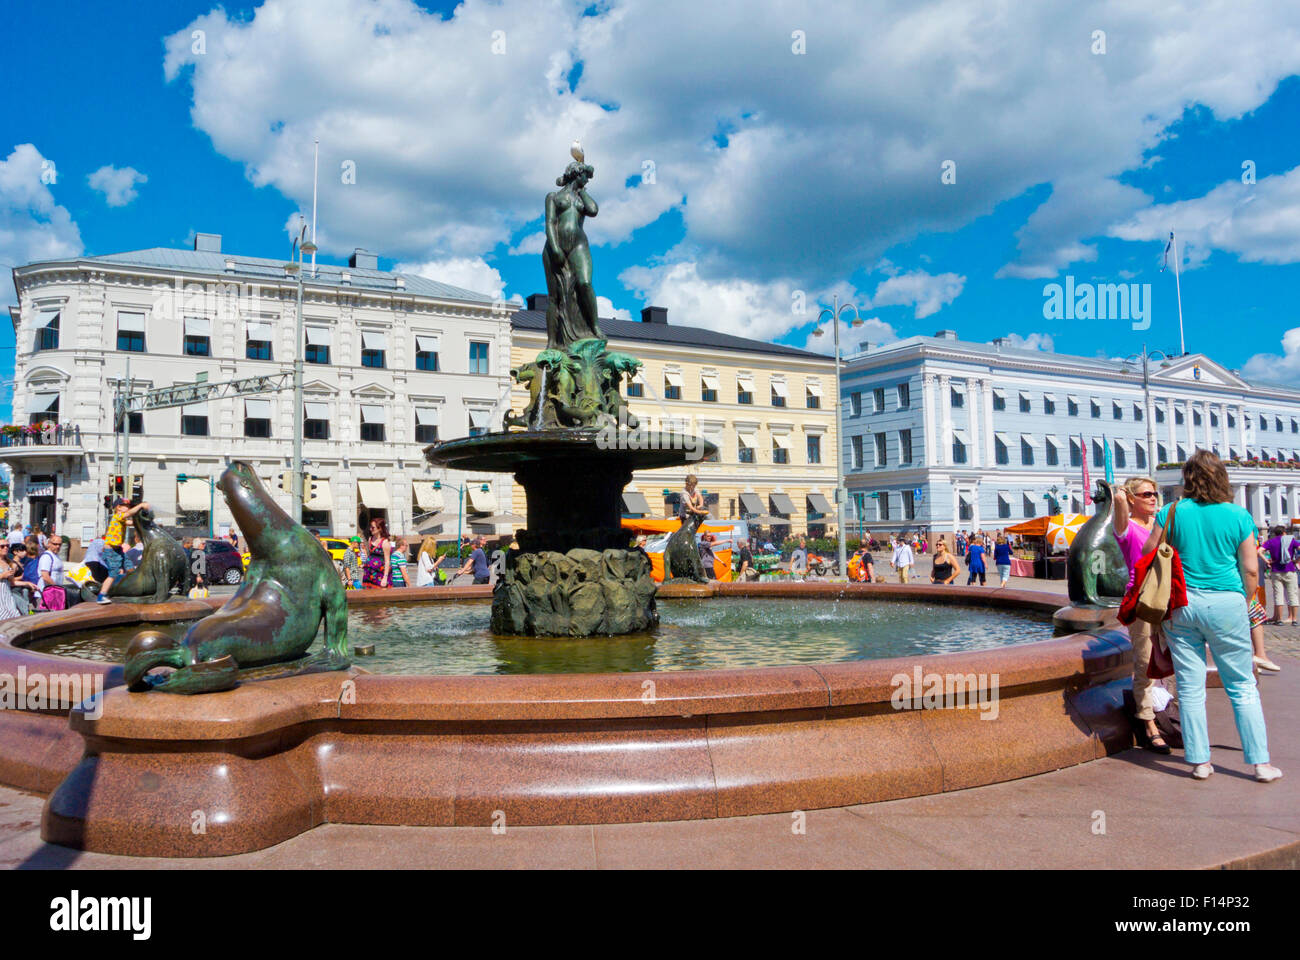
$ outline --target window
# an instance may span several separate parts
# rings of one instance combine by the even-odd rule
[[[1050,396],[1044,394],[1044,413],[1048,415],[1054,415],[1056,408],[1056,401]]]
[[[901,491],[903,511],[903,519],[907,520],[911,520],[915,519],[914,491],[910,489]]]
[[[788,390],[784,381],[776,380],[771,381],[771,405],[774,407],[785,407],[787,400]]]
[[[878,515],[878,519],[885,520],[890,519],[889,491],[880,491],[877,493]]]
[[[307,326],[305,332],[306,348],[304,354],[304,361],[308,363],[326,365],[330,363],[330,350],[331,336],[329,328]]]
[[[185,355],[192,356],[210,356],[210,337],[206,336],[202,336],[192,335],[187,332],[184,338],[183,350]]]
[[[1090,400],[1090,414],[1092,418],[1097,419],[1101,418],[1101,405],[1095,400]]]
[[[1034,464],[1034,450],[1029,441],[1022,437],[1021,442],[1021,455],[1022,465],[1026,466],[1030,466]]]
[[[862,395],[860,391],[856,391],[850,394],[851,417],[860,417],[862,414]]]
[[[60,395],[56,392],[40,392],[33,395],[30,400],[28,409],[29,417],[29,424],[38,425],[47,421],[59,423],[59,413]]]
[[[1128,465],[1126,464],[1127,456],[1123,446],[1115,442],[1112,446],[1113,465],[1115,469],[1124,469]]]
[[[36,329],[34,341],[34,351],[58,349],[60,336],[60,310],[45,310],[40,313],[36,322]]]
[[[1072,398],[1067,398],[1067,416],[1079,416],[1079,405],[1076,399]]]
[[[863,467],[863,435],[855,435],[851,437],[851,470],[861,470]]]
[[[1033,518],[1036,514],[1036,505],[1027,492],[1023,496],[1023,509],[1025,518]]]
[[[1144,412],[1141,404],[1135,402],[1133,405],[1133,420],[1139,422],[1144,420]]]
[[[755,445],[756,441],[753,434],[749,434],[737,432],[738,446],[738,462],[743,463],[752,464],[756,462],[755,455]]]
[[[912,450],[912,431],[909,429],[899,431],[899,463],[905,465],[909,465],[913,463]]]
[[[1210,422],[1211,427],[1217,427],[1219,424],[1219,417],[1216,411],[1211,410],[1209,414]]]
[[[812,388],[808,388],[806,391],[806,407],[809,409],[820,409],[820,395],[813,392]]]
[[[717,402],[718,398],[718,378],[716,374],[703,374],[701,381],[701,398],[702,402]]]
[[[143,416],[142,412],[132,412],[127,415],[128,433],[139,435],[144,433],[143,424]]]
[[[329,440],[329,430],[330,412],[328,403],[317,401],[308,401],[304,403],[303,426],[304,439],[315,440]]]
[[[682,388],[681,383],[681,375],[674,373],[666,373],[664,383],[664,398],[668,400],[680,400]]]
[[[134,312],[119,312],[118,317],[117,350],[128,352],[145,352],[145,314]]]
[[[1104,450],[1101,442],[1097,440],[1092,440],[1093,452],[1093,466],[1096,468],[1104,468]]]
[[[1158,463],[1165,463],[1169,462],[1167,450],[1166,446],[1163,444],[1157,444],[1157,455]]]
[[[737,404],[752,405],[754,401],[754,382],[752,377],[747,375],[740,375],[737,380]]]
[[[964,497],[959,497],[958,506],[958,518],[961,520],[971,520],[973,516],[973,511],[970,502]]]
[[[627,381],[626,386],[627,397],[632,398],[639,398],[644,396],[644,385],[639,378]]]
[[[1005,494],[999,493],[997,499],[997,515],[999,519],[1006,519],[1011,517],[1011,507],[1009,499]]]
[[[181,434],[187,436],[209,436],[209,425],[207,408],[206,404],[184,405],[181,410]]]
[[[1022,392],[1019,396],[1019,411],[1023,413],[1031,413],[1031,401],[1029,395]]]
[[[436,408],[426,407],[415,407],[415,439],[417,443],[428,444],[437,442],[438,438],[439,412]]]
[[[885,389],[882,387],[873,389],[873,398],[874,404],[873,408],[875,413],[879,414],[885,412]]]
[[[1282,419],[1279,417],[1275,417],[1275,427],[1277,432],[1283,432],[1284,428]]]
[[[361,365],[365,367],[386,368],[386,333],[379,331],[362,330],[361,334],[362,338]]]
[[[898,408],[901,410],[907,410],[910,406],[910,384],[905,382],[897,385],[897,394]]]
[[[781,435],[773,435],[772,459],[773,464],[785,464],[789,463],[789,438]]]
[[[1266,416],[1260,414],[1258,427],[1261,432],[1267,432],[1269,428],[1268,419]]]
[[[1070,465],[1073,467],[1081,467],[1083,454],[1080,442],[1071,438],[1070,443]]]
[[[1112,415],[1114,420],[1122,420],[1122,405],[1117,401],[1113,401],[1112,406]]]
[[[440,337],[432,335],[421,335],[417,334],[415,338],[416,348],[415,360],[417,370],[432,372],[438,372],[439,365]]]
[[[809,435],[807,438],[807,462],[810,464],[817,464],[821,463],[821,452],[820,435]]]
[[[1175,425],[1181,425],[1184,423],[1184,414],[1182,409],[1175,408],[1174,412],[1175,416]]]
[[[1155,422],[1160,423],[1165,422],[1165,414],[1164,409],[1160,406],[1154,406]]]
[[[1046,443],[1045,458],[1046,465],[1051,466],[1055,466],[1059,465],[1059,450],[1057,444],[1049,437]]]
[[[267,340],[254,340],[250,338],[246,343],[246,357],[249,359],[264,360],[268,360],[272,359],[271,341]]]
[[[1227,413],[1227,423],[1229,428],[1235,428],[1236,424],[1236,419],[1233,413]],[[1293,425],[1295,422],[1293,420]]]
[[[952,462],[955,464],[963,464],[967,462],[967,452],[966,445],[960,438],[954,438],[952,450]]]
[[[994,450],[995,448],[995,461],[997,465],[1005,465],[1009,464],[1009,456],[1006,444],[1000,437],[995,437]]]
[[[386,412],[383,406],[379,404],[363,404],[361,406],[361,422],[360,439],[364,442],[381,442],[385,441]]]
[[[1202,425],[1202,415],[1199,409],[1193,409],[1193,425],[1198,426]]]
[[[964,408],[964,392],[961,391],[955,388],[950,388],[950,402],[952,408]]]
[[[1186,461],[1187,457],[1185,449],[1181,444],[1176,447],[1177,458],[1177,462],[1182,463]]]
[[[1291,432],[1294,434],[1300,433],[1300,423],[1295,418],[1291,418]]]
[[[993,391],[993,411],[1005,411],[1006,407],[1006,402],[1005,393],[997,391]]]
[[[469,431],[469,437],[475,437],[485,435],[489,429],[490,410],[484,409],[468,409]]]
[[[1140,443],[1135,443],[1135,455],[1136,467],[1139,469],[1147,469],[1147,459],[1146,448]]]
[[[481,374],[485,375],[489,373],[489,342],[471,341],[469,345],[469,373],[474,374]]]
[[[881,467],[887,465],[887,435],[884,433],[877,433],[874,435],[875,453],[875,467]]]
[[[244,436],[251,438],[269,438],[271,434],[271,401],[264,399],[244,399]]]

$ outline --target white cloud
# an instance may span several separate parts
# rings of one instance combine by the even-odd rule
[[[629,310],[615,307],[609,298],[602,296],[597,296],[597,311],[599,317],[606,317],[627,320],[632,320],[633,318]]]
[[[57,168],[41,154],[32,143],[17,145],[5,160],[0,160],[0,263],[21,266],[29,262],[77,256],[84,250],[79,230],[67,209],[56,203],[50,187],[43,179],[53,177],[57,187]],[[0,268],[0,305],[16,304],[16,298],[9,266]]]
[[[480,257],[454,257],[437,260],[431,260],[419,263],[398,263],[395,268],[396,272],[413,274],[499,299],[504,299],[505,284],[498,270]]]
[[[480,256],[536,219],[576,136],[598,172],[591,189],[602,209],[589,228],[593,242],[617,243],[670,210],[680,210],[692,259],[714,277],[819,288],[926,231],[952,231],[1034,187],[1052,186],[1050,197],[1025,223],[1007,276],[1043,276],[1096,254],[1089,240],[1148,201],[1118,178],[1139,167],[1190,105],[1202,104],[1219,120],[1239,117],[1266,101],[1281,78],[1300,72],[1300,7],[1261,0],[1214,0],[1188,8],[1170,3],[1005,4],[1002,0],[919,0],[910,4],[827,4],[812,13],[775,3],[611,0],[584,16],[585,3],[464,0],[446,20],[405,0],[268,0],[249,16],[213,10],[166,39],[165,74],[190,77],[193,122],[257,184],[272,185],[302,205],[311,195],[312,136],[321,137],[322,245],[339,253],[360,245],[406,259]],[[808,55],[790,52],[792,22],[808,20]],[[1091,34],[1103,23],[1110,39],[1106,56],[1091,54]],[[193,29],[206,30],[206,54],[191,53]],[[941,163],[956,163],[956,184],[940,183]],[[355,163],[356,184],[340,183],[340,164]],[[492,53],[492,31],[505,30],[505,55]],[[567,77],[578,62],[583,74],[572,91]],[[653,163],[654,183],[640,180]]]
[[[871,305],[875,308],[887,306],[915,306],[915,319],[922,319],[935,313],[959,296],[964,286],[966,277],[951,272],[935,275],[919,270],[893,275],[880,283],[871,299]]]
[[[117,168],[112,165],[105,165],[90,174],[87,179],[90,187],[104,195],[107,205],[113,207],[125,206],[133,201],[138,194],[134,186],[147,182],[148,177],[132,167]]]
[[[1034,333],[1024,336],[1011,332],[1008,336],[1012,347],[1019,349],[1049,352],[1054,352],[1054,344],[1052,335],[1040,333]]]
[[[842,357],[847,357],[859,352],[859,348],[864,342],[876,346],[894,342],[899,338],[893,326],[876,317],[864,318],[862,325],[855,327],[842,320],[840,335]],[[834,355],[834,337],[827,329],[821,336],[809,333],[802,349],[830,356]]]
[[[1245,379],[1296,386],[1300,386],[1300,327],[1293,327],[1284,333],[1281,341],[1283,350],[1282,355],[1262,353],[1253,355],[1242,368],[1242,374]]]
[[[545,244],[545,234],[541,231],[524,236],[515,246],[508,249],[508,254],[512,256],[533,255],[541,255]]]
[[[1176,233],[1182,269],[1193,269],[1204,264],[1214,249],[1234,254],[1242,261],[1269,264],[1300,263],[1300,166],[1285,173],[1266,177],[1249,186],[1236,178],[1219,185],[1202,197],[1147,207],[1125,221],[1110,228],[1110,235],[1129,241],[1159,241],[1161,245],[1153,248],[1153,255],[1162,250],[1171,229]]]

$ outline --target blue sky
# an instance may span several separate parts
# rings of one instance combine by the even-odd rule
[[[791,301],[852,297],[870,323],[847,339],[880,341],[948,328],[973,341],[1009,335],[1065,353],[1127,355],[1143,344],[1178,349],[1173,275],[1159,272],[1165,236],[1174,228],[1186,244],[1182,287],[1187,345],[1257,378],[1300,385],[1300,320],[1294,307],[1300,260],[1300,14],[1262,3],[1042,4],[1010,14],[997,3],[759,4],[484,2],[421,8],[405,0],[273,0],[254,6],[142,1],[128,5],[36,3],[7,10],[7,108],[0,128],[0,262],[189,244],[194,231],[222,233],[228,252],[287,257],[289,218],[310,206],[311,138],[321,137],[321,259],[342,263],[355,245],[378,251],[384,263],[513,298],[543,289],[537,242],[543,196],[579,136],[597,173],[591,188],[603,211],[591,224],[598,293],[632,317],[649,300],[669,306],[671,320],[820,348],[831,339],[809,340],[815,311],[794,313]],[[1078,283],[1151,283],[1151,329],[1136,333],[1127,319],[1045,320],[1044,286],[1069,276]],[[0,365],[12,376],[12,330],[0,330]],[[41,163],[54,163],[56,183],[31,182]],[[58,56],[46,45],[13,39],[57,36]],[[357,182],[344,184],[339,170],[351,161]],[[945,162],[955,163],[955,183],[942,182]]]

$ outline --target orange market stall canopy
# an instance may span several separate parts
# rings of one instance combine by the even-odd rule
[[[650,518],[623,518],[621,522],[624,528],[641,533],[671,534],[680,528],[680,520],[673,518],[666,519]],[[721,581],[730,581],[732,577],[732,550],[718,548],[715,552],[714,575],[713,579]],[[652,564],[652,578],[657,582],[662,583],[664,579],[664,556],[662,551],[647,552]],[[723,532],[731,529],[733,524],[701,524],[700,532]]]
[[[1005,528],[1004,533],[1028,536],[1049,537],[1058,536],[1062,538],[1062,544],[1049,538],[1049,545],[1069,545],[1077,532],[1088,519],[1087,515],[1071,513],[1039,517]]]

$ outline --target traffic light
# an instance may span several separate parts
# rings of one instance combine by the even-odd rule
[[[292,493],[292,472],[286,471],[280,474],[280,480],[279,484],[281,489],[286,492]]]
[[[315,501],[318,495],[323,489],[324,479],[308,475],[305,479],[306,480],[304,492],[304,504]]]

